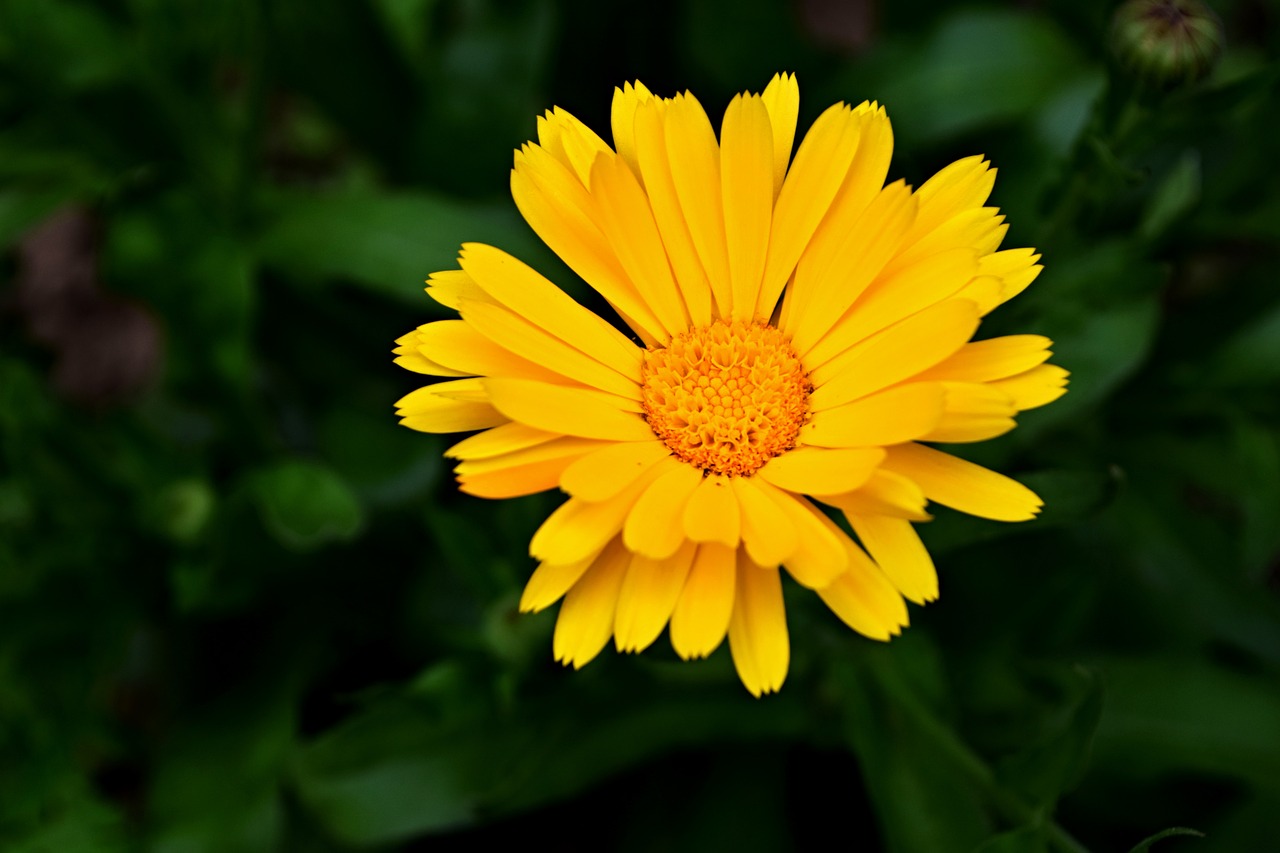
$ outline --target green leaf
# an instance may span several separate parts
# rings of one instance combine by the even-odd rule
[[[268,206],[267,223],[256,248],[264,264],[296,280],[311,284],[324,284],[343,279],[424,308],[435,304],[423,296],[424,281],[431,272],[456,268],[456,257],[464,242],[490,243],[532,264],[546,259],[546,251],[538,245],[511,203],[492,205],[465,203],[426,194],[370,194],[366,193],[314,194],[289,193],[276,196]]]
[[[1178,220],[1191,211],[1200,200],[1202,181],[1201,159],[1198,151],[1188,149],[1179,159],[1150,197],[1138,228],[1138,233],[1143,239],[1152,240],[1161,236]]]
[[[259,472],[252,477],[253,493],[265,526],[284,546],[297,550],[310,550],[330,542],[351,540],[359,533],[364,522],[362,509],[344,481],[328,468],[313,462],[294,460],[280,463],[273,467]]]
[[[1101,681],[1095,673],[1082,667],[1074,669],[1076,683],[1071,687],[1079,694],[1052,719],[1037,741],[999,764],[996,774],[1002,783],[1022,793],[1032,801],[1047,808],[1052,806],[1063,794],[1071,790],[1082,776],[1089,762],[1091,744],[1100,719],[1103,705],[1103,690]]]
[[[1154,843],[1168,837],[1181,836],[1205,837],[1203,833],[1194,829],[1182,827],[1171,827],[1153,835],[1145,839],[1137,845],[1132,848],[1128,853],[1146,853]]]

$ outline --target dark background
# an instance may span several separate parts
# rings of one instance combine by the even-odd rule
[[[1276,6],[1240,0],[1217,1],[1228,49],[1202,82],[1141,90],[1108,61],[1109,2],[1071,0],[950,6],[917,0],[706,0],[628,4],[534,0],[0,0],[0,848],[19,852],[471,849],[480,841],[601,850],[1123,851],[1171,826],[1208,834],[1159,841],[1160,851],[1268,850],[1280,835],[1280,130]],[[639,658],[607,653],[577,674],[551,661],[552,614],[517,615],[528,538],[557,496],[489,502],[458,495],[441,452],[450,440],[397,427],[391,404],[420,381],[390,364],[392,339],[444,312],[421,292],[427,273],[451,267],[460,241],[493,242],[583,296],[583,288],[521,222],[506,192],[512,150],[534,134],[539,111],[560,104],[607,136],[612,87],[638,77],[664,96],[689,87],[717,118],[735,90],[759,90],[781,69],[799,74],[802,128],[834,100],[880,99],[894,121],[897,145],[890,176],[918,184],[954,158],[983,152],[1001,169],[994,196],[1013,224],[1005,246],[1037,246],[1047,269],[1031,290],[987,320],[981,334],[1046,333],[1072,377],[1072,392],[1001,439],[963,451],[1036,487],[1048,504],[1038,521],[1008,526],[940,511],[922,532],[939,565],[944,594],[889,646],[852,635],[811,595],[787,588],[794,665],[781,695],[754,701],[738,684],[725,648],[702,663],[679,663],[663,639]]]

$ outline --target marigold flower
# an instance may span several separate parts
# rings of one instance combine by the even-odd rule
[[[914,191],[902,181],[884,185],[892,148],[891,123],[878,104],[833,105],[817,119],[791,158],[799,101],[796,78],[778,74],[761,94],[739,94],[727,107],[719,135],[692,94],[659,99],[638,82],[614,91],[612,147],[566,111],[556,108],[538,120],[538,139],[516,152],[511,184],[516,206],[545,243],[610,303],[635,337],[624,334],[518,260],[489,245],[466,244],[457,269],[431,275],[427,292],[461,318],[429,323],[398,339],[397,364],[420,373],[453,378],[415,390],[398,402],[404,426],[433,433],[482,430],[449,449],[462,491],[486,498],[515,497],[558,487],[570,496],[535,533],[529,550],[539,564],[525,588],[520,608],[538,612],[563,598],[554,635],[554,657],[579,668],[613,639],[619,651],[641,652],[667,627],[675,651],[686,660],[710,655],[727,636],[741,682],[756,696],[781,688],[790,654],[780,569],[818,594],[838,617],[865,636],[886,641],[908,624],[906,599],[920,604],[938,597],[936,568],[911,525],[928,519],[928,500],[983,517],[1011,521],[1033,518],[1042,503],[1029,489],[1006,477],[921,443],[975,442],[1004,434],[1020,411],[1046,404],[1064,393],[1067,371],[1048,364],[1050,340],[1029,334],[971,342],[981,317],[1028,286],[1041,269],[1033,249],[997,250],[1007,228],[997,209],[985,206],[996,173],[981,156],[956,161]],[[842,512],[857,540],[831,518]]]

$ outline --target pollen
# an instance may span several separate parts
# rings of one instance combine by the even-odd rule
[[[794,448],[799,431],[809,416],[809,395],[813,386],[787,338],[776,328],[763,324],[720,320],[675,336],[667,347],[646,350],[642,371],[642,403],[647,423],[677,457],[706,472],[741,476],[753,474],[770,459]]]

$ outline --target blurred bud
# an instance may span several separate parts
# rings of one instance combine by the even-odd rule
[[[1130,0],[1117,9],[1113,18],[1111,36],[1113,52],[1119,64],[1143,81],[1162,88],[1173,88],[1202,79],[1211,71],[1222,51],[1224,40],[1222,25],[1216,14],[1200,0]]]
[[[192,542],[203,532],[213,512],[215,496],[208,484],[198,479],[186,479],[171,483],[158,496],[155,509],[156,520],[161,531],[177,542]]]

